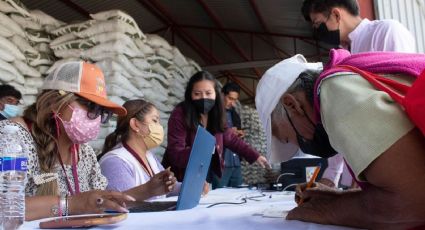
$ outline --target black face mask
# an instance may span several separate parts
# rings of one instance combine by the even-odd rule
[[[308,140],[301,136],[293,124],[285,108],[288,119],[291,125],[294,129],[296,133],[299,146],[302,151],[307,154],[313,155],[324,158],[328,158],[333,156],[337,154],[336,150],[334,150],[329,141],[328,136],[322,124],[315,125],[306,114],[308,121],[315,127],[313,136],[313,140]]]
[[[193,103],[196,109],[199,113],[206,114],[213,108],[215,104],[215,100],[214,99],[210,99],[204,98],[206,99],[201,99],[193,100]]]
[[[331,45],[335,45],[336,47],[340,45],[340,31],[339,29],[330,31],[327,27],[325,22],[324,22],[320,24],[318,28],[315,28],[313,34],[315,38],[326,43]]]

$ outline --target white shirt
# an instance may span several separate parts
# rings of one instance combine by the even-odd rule
[[[336,154],[335,156],[328,158],[328,166],[325,171],[322,177],[331,180],[337,188],[340,184],[341,185],[349,187],[352,185],[352,177],[348,170],[347,166],[344,161],[344,158],[342,154]]]
[[[396,20],[378,20],[370,21],[364,18],[361,22],[348,36],[351,42],[351,48],[350,52],[353,54],[362,52],[379,51],[394,51],[399,52],[414,53],[416,52],[415,39],[408,29]]]
[[[99,163],[103,173],[109,181],[107,189],[118,191],[123,191],[139,185],[144,184],[151,179],[150,175],[144,170],[142,166],[136,158],[119,143],[114,149],[107,153],[100,159]],[[164,170],[163,166],[161,164],[155,156],[151,152],[147,151],[146,153],[146,157],[153,173],[156,174]],[[118,160],[121,160],[130,171],[133,177],[131,181],[122,181],[120,185],[114,183],[120,182],[117,177],[120,177],[119,168],[123,168],[123,164]],[[150,198],[149,200],[151,200],[165,197],[165,195]],[[115,162],[115,165],[110,163]]]

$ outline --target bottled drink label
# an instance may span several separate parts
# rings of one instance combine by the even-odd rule
[[[0,168],[2,172],[14,170],[15,171],[27,171],[27,158],[23,157],[17,157],[19,158],[11,157],[2,157],[4,158],[0,158]]]

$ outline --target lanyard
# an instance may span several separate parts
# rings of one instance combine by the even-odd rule
[[[59,156],[58,158],[64,173],[69,192],[71,193],[71,195],[79,194],[80,192],[78,176],[77,169],[78,157],[78,153],[79,145],[75,144],[71,146],[72,164],[72,171],[74,182],[75,187],[75,191],[73,190],[68,177],[60,154],[58,154]]]
[[[148,165],[145,164],[141,158],[130,146],[123,142],[123,147],[135,157],[139,162],[142,166],[142,167],[151,178],[154,176],[153,171],[148,162]],[[151,171],[148,170],[151,169]]]

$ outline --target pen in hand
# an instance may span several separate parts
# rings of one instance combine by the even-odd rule
[[[317,177],[320,171],[321,165],[320,165],[318,166],[317,166],[312,176],[306,186],[306,189],[311,188]],[[298,204],[299,205],[301,205],[303,203],[303,199],[301,198]]]

